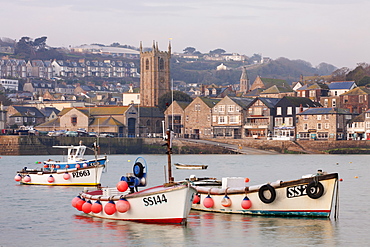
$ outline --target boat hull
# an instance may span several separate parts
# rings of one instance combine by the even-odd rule
[[[45,170],[24,170],[17,172],[22,178],[20,181],[21,184],[28,185],[37,185],[60,186],[96,186],[100,185],[101,176],[105,165],[99,165],[95,166],[91,166],[86,168],[76,168],[56,169],[51,171]],[[69,178],[65,180],[65,175],[67,173],[69,174]],[[53,178],[52,182],[49,181],[51,175]],[[30,181],[26,180],[29,179]]]
[[[103,208],[102,212],[96,213],[90,212],[89,215],[96,217],[115,220],[136,221],[136,222],[153,223],[180,224],[184,224],[186,221],[190,211],[194,195],[196,191],[192,186],[186,185],[177,185],[168,187],[161,186],[153,187],[142,191],[130,194],[118,192],[116,188],[103,188],[100,194],[100,191],[82,193],[80,196],[86,200],[90,200],[93,205],[99,198]],[[110,215],[107,214],[104,209],[111,199],[116,204],[121,197],[124,197],[128,202],[130,206],[129,210],[124,213],[116,212]]]
[[[222,189],[214,187],[203,187],[195,186],[200,197],[199,203],[193,204],[192,209],[212,212],[246,214],[255,215],[280,216],[303,217],[330,217],[332,209],[335,193],[338,193],[337,187],[338,179],[338,173],[324,175],[285,182],[278,182],[271,184],[276,197],[272,197],[266,186],[262,187],[262,185],[258,187],[234,188]],[[316,189],[311,186],[316,184],[319,183],[323,186],[323,192],[321,196],[318,194],[312,194],[312,190]],[[208,207],[205,206],[205,201],[208,194],[213,199],[213,206],[207,205]],[[242,208],[242,201],[247,196],[250,201],[250,205],[246,207]],[[230,201],[226,204],[224,198],[226,193]],[[309,184],[311,188],[308,196],[306,189]],[[263,193],[259,193],[262,188]],[[264,193],[268,193],[266,197]],[[311,196],[318,198],[311,198]]]

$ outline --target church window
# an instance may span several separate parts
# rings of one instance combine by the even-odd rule
[[[158,58],[159,62],[159,70],[164,70],[164,62],[163,58]]]
[[[149,59],[146,59],[145,64],[146,71],[147,70],[149,70]]]

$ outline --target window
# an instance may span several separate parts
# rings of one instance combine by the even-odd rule
[[[325,129],[329,129],[330,128],[330,124],[329,123],[325,123]]]
[[[293,126],[293,118],[291,117],[285,117],[284,122],[285,125],[288,126]]]
[[[200,111],[200,104],[195,104],[195,111]]]
[[[277,113],[275,114],[279,115],[282,115],[282,107],[277,107]]]
[[[290,106],[291,107],[287,107],[287,115],[292,115],[292,107]]]
[[[148,70],[149,70],[149,59],[146,59],[145,64],[145,69]]]
[[[321,115],[317,115],[317,120],[321,120],[322,116]]]
[[[275,126],[281,126],[283,123],[283,118],[281,117],[276,117],[275,120]]]
[[[231,115],[229,121],[230,123],[234,123],[234,124],[239,122],[238,119],[239,121],[239,116],[233,115]]]
[[[220,105],[219,108],[219,112],[225,112],[225,105]]]
[[[209,122],[211,120],[211,116],[209,115],[207,115],[207,121]]]
[[[164,62],[163,58],[158,58],[159,62],[159,70],[164,70]]]
[[[304,120],[308,120],[308,115],[304,115],[303,118]]]
[[[217,116],[212,116],[213,120],[213,122],[217,122]]]
[[[229,105],[228,108],[228,112],[234,112],[234,105]]]
[[[305,130],[308,130],[308,124],[306,122],[303,126],[304,131]]]
[[[322,129],[322,124],[321,123],[317,123],[317,129],[320,130]]]
[[[77,123],[77,117],[71,117],[71,122],[73,126],[74,124],[74,127]]]
[[[187,114],[186,118],[186,121],[189,121],[189,116]]]
[[[328,107],[328,99],[324,99],[324,107]]]
[[[16,123],[20,123],[21,121],[21,117],[16,117],[15,120]]]
[[[336,99],[332,99],[332,107],[336,107]]]
[[[220,116],[219,119],[219,123],[221,124],[226,123],[226,119],[225,118],[227,117],[223,116]]]

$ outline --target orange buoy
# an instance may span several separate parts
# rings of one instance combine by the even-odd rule
[[[22,177],[20,174],[17,174],[14,178],[15,181],[17,182],[21,181]]]
[[[59,169],[60,167],[60,165],[56,165],[56,168]]]
[[[209,194],[203,201],[203,205],[207,208],[210,208],[214,206],[214,201],[210,196]]]
[[[251,201],[250,200],[246,195],[245,198],[242,200],[241,205],[243,209],[250,209],[252,205]]]
[[[87,162],[86,164],[85,162],[83,165],[84,168],[87,168],[88,166]]]
[[[47,168],[50,166],[46,164],[42,167]]]
[[[199,204],[200,200],[200,196],[198,193],[194,195],[193,204]]]
[[[338,180],[342,182],[344,180],[341,178]]]
[[[123,213],[127,212],[130,208],[130,204],[125,198],[121,198],[116,204],[116,209],[118,212]]]
[[[247,183],[251,180],[249,178],[245,178],[245,183]]]
[[[116,211],[116,207],[115,203],[111,200],[104,206],[104,212],[109,215],[111,215],[115,213]]]
[[[80,168],[80,164],[76,164],[75,166],[76,168]]]
[[[65,168],[69,168],[69,165],[65,165]]]
[[[86,204],[85,202],[82,207],[82,211],[87,214],[91,212],[92,208],[92,204],[90,200],[88,200],[87,202],[86,200]]]
[[[67,172],[63,174],[63,179],[65,180],[69,180],[70,178],[70,174]]]
[[[76,209],[80,211],[82,211],[82,207],[85,202],[86,202],[84,198],[82,198],[76,202]]]
[[[51,175],[50,175],[47,180],[49,183],[53,183],[55,180],[53,176]]]
[[[226,195],[225,195],[221,201],[221,205],[224,207],[230,207],[232,203],[231,199]]]
[[[31,181],[31,177],[28,175],[26,175],[23,179],[23,181],[27,183]]]
[[[100,213],[102,210],[102,205],[100,201],[98,200],[93,204],[92,205],[91,211],[94,213]]]
[[[74,207],[76,207],[77,200],[78,201],[82,198],[79,196],[77,196],[73,198],[71,202],[71,205]]]
[[[118,191],[123,192],[125,192],[128,188],[128,183],[125,181],[119,181],[116,186]]]

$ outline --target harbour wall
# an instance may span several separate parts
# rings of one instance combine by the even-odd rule
[[[51,146],[62,146],[79,145],[80,140],[86,146],[91,147],[97,138],[89,137],[59,137],[37,136],[22,136],[0,135],[0,155],[56,155],[65,154],[65,149],[56,149]],[[370,141],[298,141],[257,140],[229,139],[217,139],[217,142],[231,144],[265,150],[270,150],[282,153],[323,153],[327,150],[339,149],[343,148],[364,149],[370,150]],[[163,154],[166,152],[165,141],[159,138],[99,138],[99,142],[100,154]],[[237,149],[224,148],[222,145],[218,146],[189,142],[177,139],[173,141],[173,153],[180,154],[230,154],[237,153]],[[93,151],[87,150],[87,154],[93,154]],[[216,141],[214,138],[210,140]]]

